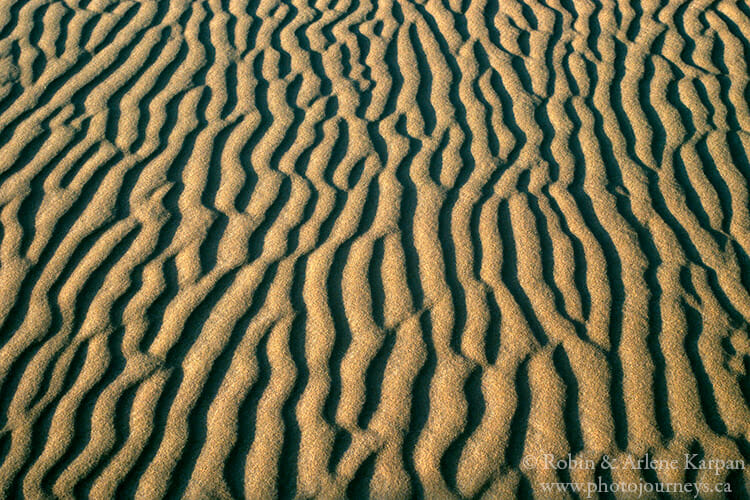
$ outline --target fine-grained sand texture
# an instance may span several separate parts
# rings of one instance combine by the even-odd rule
[[[750,475],[750,72],[750,8],[744,0],[138,0],[0,0],[0,498],[145,498],[407,498],[559,498],[540,489],[547,481],[729,482],[736,498],[744,497]],[[748,463],[745,471],[529,468],[526,457],[643,457],[647,452],[656,459],[680,459],[685,454]]]

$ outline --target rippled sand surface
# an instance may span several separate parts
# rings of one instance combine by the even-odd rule
[[[750,159],[750,8],[745,1],[565,0],[142,0],[7,0],[0,2],[0,498],[293,498],[551,498],[542,488],[548,481],[728,481],[740,499],[750,478]],[[745,471],[554,469],[530,465],[527,457],[644,457],[668,460],[690,455],[749,463]]]

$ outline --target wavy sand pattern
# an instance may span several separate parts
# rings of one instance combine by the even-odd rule
[[[202,1],[7,0],[0,5],[0,497],[112,498],[136,494],[142,498],[407,497],[545,498],[538,485],[550,480],[681,481],[730,482],[740,497],[750,471],[525,470],[522,457],[546,453],[599,460],[603,455],[680,457],[685,453],[750,462],[750,108],[750,9],[744,1],[628,0],[206,0]]]

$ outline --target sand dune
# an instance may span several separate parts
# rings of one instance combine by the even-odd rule
[[[570,0],[207,0],[201,1],[9,0],[0,3],[0,394],[0,498],[143,498],[576,498],[542,490],[549,481],[730,483],[735,498],[748,498],[748,470],[643,470],[528,467],[526,457],[623,458],[681,459],[684,454],[750,463],[750,9],[744,1]]]

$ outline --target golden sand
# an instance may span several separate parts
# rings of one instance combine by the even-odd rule
[[[449,498],[575,498],[543,489],[554,480],[613,484],[700,483],[709,488],[729,484],[733,498],[749,498],[750,465],[750,88],[750,7],[742,0],[321,0],[143,0],[5,0],[0,5],[0,493],[2,498]],[[655,466],[606,468],[607,459]]]

